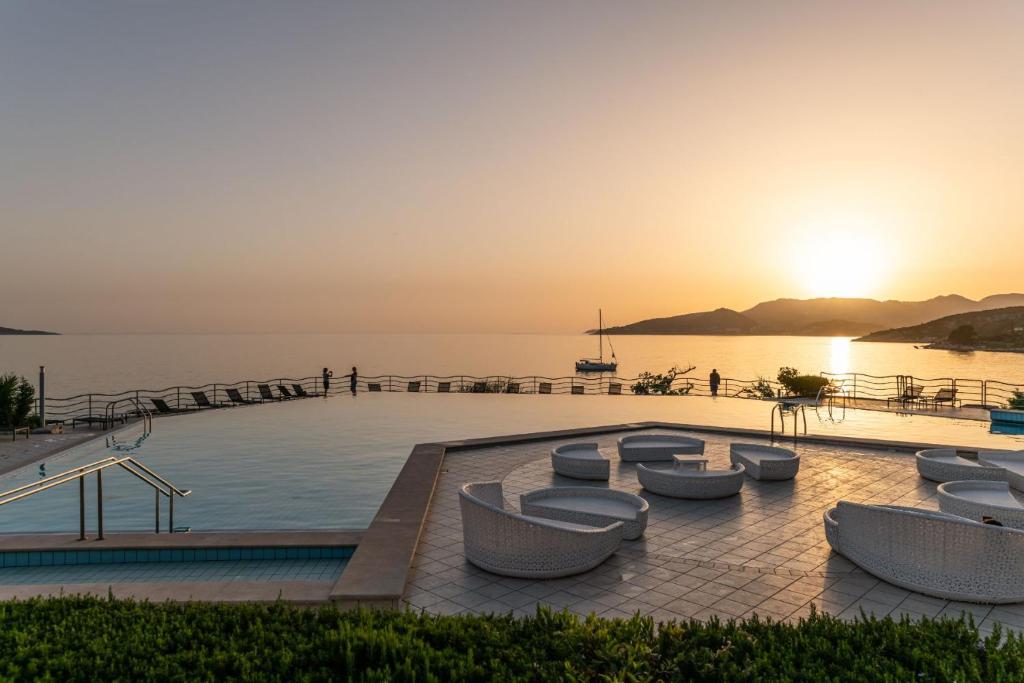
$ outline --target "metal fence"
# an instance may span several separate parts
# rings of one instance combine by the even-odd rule
[[[45,414],[48,422],[67,421],[102,422],[127,418],[137,412],[136,405],[141,403],[162,412],[155,402],[163,402],[170,412],[180,412],[235,404],[228,391],[237,391],[236,397],[245,402],[262,402],[282,399],[281,386],[291,394],[324,395],[320,375],[296,378],[281,377],[269,379],[211,383],[193,386],[174,386],[161,389],[134,389],[111,393],[89,393],[63,398],[46,397]],[[559,377],[530,376],[418,375],[358,376],[357,392],[470,393],[612,395],[631,394],[639,378],[623,378],[606,375],[581,375]],[[956,389],[956,395],[964,405],[1004,406],[1020,386],[1000,381],[953,378],[922,378],[906,375],[878,376],[860,373],[820,373],[835,385],[840,385],[850,398],[885,400],[902,396],[909,386],[919,386],[923,396],[933,395],[941,389]],[[776,380],[723,378],[717,394],[730,397],[761,398],[758,386],[770,388],[776,396],[785,395],[785,390]],[[672,382],[671,389],[679,395],[711,395],[709,379],[681,375]],[[333,395],[351,391],[348,378],[332,378],[329,393]],[[261,393],[260,384],[270,392],[269,398]],[[198,401],[204,397],[209,406]]]
[[[1015,391],[1022,391],[1024,384],[1017,385],[996,380],[985,380],[965,378],[925,378],[908,375],[898,375],[878,376],[861,373],[830,373],[824,372],[820,374],[836,385],[841,385],[850,398],[881,400],[894,400],[906,395],[913,389],[923,397],[932,397],[942,390],[954,392],[956,397],[964,406],[989,407],[998,407],[1006,405],[1013,396]]]

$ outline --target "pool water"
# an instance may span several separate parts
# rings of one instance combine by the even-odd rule
[[[568,396],[381,393],[331,397],[209,411],[154,419],[154,432],[137,454],[139,460],[192,495],[175,501],[175,526],[201,531],[228,530],[366,529],[415,443],[653,420],[730,427],[768,429],[772,402],[703,397]],[[814,433],[995,448],[1024,448],[1023,436],[991,434],[985,422],[848,409],[844,420],[833,422],[808,410],[808,431]],[[0,532],[37,531],[74,533],[78,528],[78,486],[73,483],[0,507]],[[113,531],[149,531],[154,525],[154,497],[151,489],[115,467],[104,472],[104,528]],[[109,455],[101,440],[74,448],[44,461],[47,475]],[[38,463],[0,477],[0,491],[41,478]],[[86,494],[87,525],[95,530],[95,483],[90,476]],[[119,437],[126,442],[139,430],[134,426]],[[166,501],[160,519],[166,527]]]

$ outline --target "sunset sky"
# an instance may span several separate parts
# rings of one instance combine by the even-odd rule
[[[770,298],[845,295],[914,299],[954,292],[973,297],[1024,289],[1024,3],[1020,2],[453,2],[11,2],[0,8],[0,325],[82,332],[428,331],[574,332],[594,325],[598,305],[612,324],[723,306],[741,309]]]

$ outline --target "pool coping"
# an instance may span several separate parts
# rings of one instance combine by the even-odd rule
[[[344,607],[400,608],[414,557],[447,452],[566,439],[613,433],[657,429],[764,439],[773,435],[767,430],[648,421],[582,428],[536,432],[420,444],[415,446],[345,569],[331,591],[330,599]],[[895,452],[914,452],[927,448],[954,447],[963,449],[962,445],[883,440],[871,438],[807,434],[799,436],[799,442]],[[783,444],[792,437],[779,438]]]

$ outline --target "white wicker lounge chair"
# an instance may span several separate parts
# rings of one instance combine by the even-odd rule
[[[623,462],[637,462],[672,461],[674,455],[680,454],[691,455],[699,455],[704,453],[704,440],[684,436],[653,434],[622,436],[618,441],[618,451],[620,458]]]
[[[793,479],[798,473],[800,462],[799,456],[792,450],[784,448],[745,443],[731,443],[730,448],[730,459],[733,464],[741,464],[745,466],[747,474],[757,480],[786,480]]]
[[[641,537],[647,527],[649,503],[641,497],[624,491],[590,486],[573,487],[555,487],[536,490],[520,496],[520,508],[525,515],[602,527],[618,521],[623,523],[623,539],[632,540]]]
[[[878,506],[839,501],[836,507],[824,513],[825,536],[833,549],[876,577],[903,588],[944,599],[986,603],[1007,603],[1024,601],[1024,572],[1019,571],[1024,562],[1024,531],[984,524],[945,513],[892,506]]]
[[[572,443],[555,447],[551,452],[551,460],[554,471],[561,475],[575,479],[608,481],[610,471],[610,462],[602,456],[596,443]]]
[[[985,464],[979,460],[984,451],[970,451],[951,448],[925,449],[916,453],[917,469],[921,477],[940,483],[967,480],[1007,481],[1006,473],[1003,468]]]
[[[585,572],[599,565],[620,547],[624,525],[619,521],[601,528],[528,516],[505,510],[501,482],[466,483],[459,491],[465,556],[469,562],[489,572],[519,578],[554,578]]]
[[[979,451],[978,456],[979,464],[991,466],[1000,467],[1005,470],[1005,479],[1010,486],[1018,490],[1024,490],[1024,451]]]
[[[982,521],[984,517],[991,517],[1006,526],[1020,529],[1024,528],[1024,503],[1011,490],[1008,482],[990,481],[955,481],[945,483],[938,486],[939,509],[943,512],[978,521]]]
[[[649,466],[645,464],[638,464],[636,468],[638,480],[645,490],[668,497],[690,499],[714,499],[736,495],[743,488],[745,469],[741,463],[727,470],[710,470],[685,467]]]

